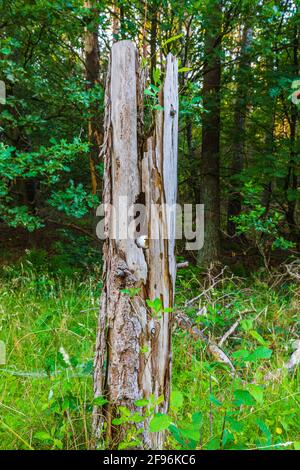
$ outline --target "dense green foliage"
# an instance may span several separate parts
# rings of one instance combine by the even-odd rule
[[[128,432],[121,448],[136,447],[140,438],[134,423],[148,421],[151,431],[168,430],[166,446],[172,449],[209,449],[300,448],[299,370],[276,375],[293,351],[293,342],[299,338],[299,272],[292,283],[282,264],[296,260],[300,248],[299,71],[300,25],[297,2],[292,0],[207,0],[91,1],[91,8],[82,0],[0,0],[0,79],[6,86],[6,100],[0,99],[0,337],[7,345],[7,363],[0,366],[0,429],[2,449],[91,449],[92,367],[101,274],[100,244],[95,235],[94,212],[101,198],[103,163],[99,150],[104,117],[104,93],[110,48],[114,40],[132,39],[140,50],[142,67],[150,71],[144,91],[146,129],[150,129],[164,72],[163,65],[168,51],[179,58],[179,162],[178,181],[179,203],[203,203],[203,188],[212,175],[211,191],[218,203],[209,210],[217,213],[216,239],[206,238],[204,248],[215,244],[219,259],[211,259],[216,266],[229,265],[215,286],[213,270],[206,277],[196,252],[185,253],[182,243],[177,243],[178,260],[189,259],[190,267],[178,273],[176,307],[186,313],[208,337],[217,342],[237,320],[238,327],[222,346],[238,372],[233,378],[228,368],[210,356],[205,345],[177,327],[174,332],[173,351],[174,362],[171,407],[169,415],[155,415],[154,400],[138,402],[141,412],[133,415],[124,407],[113,425],[128,423]],[[98,47],[94,50],[97,76],[91,79],[86,50],[86,37],[96,35]],[[165,312],[159,299],[148,299],[148,306],[154,317],[160,318]],[[211,68],[216,69],[216,82],[206,85]],[[205,174],[205,167],[213,161],[216,175]],[[100,137],[95,144],[94,130],[98,127]],[[209,133],[207,149],[201,146]],[[138,295],[139,291],[127,291],[130,296]],[[218,142],[218,151],[208,145]]]
[[[59,219],[85,217],[97,200],[85,202],[90,191],[88,122],[91,117],[103,122],[103,94],[109,49],[112,37],[111,24],[112,18],[118,17],[118,27],[113,32],[116,39],[129,38],[150,49],[150,55],[145,56],[143,66],[150,62],[152,89],[147,86],[145,98],[152,102],[159,84],[161,59],[171,50],[180,60],[180,195],[181,202],[200,202],[201,118],[203,112],[201,86],[209,54],[204,47],[205,33],[210,27],[210,11],[218,5],[215,0],[184,2],[124,2],[112,4],[99,1],[93,3],[93,14],[80,0],[34,1],[1,1],[1,7],[0,79],[6,83],[7,104],[1,107],[0,121],[1,215],[3,222],[12,226],[24,226],[32,230],[45,224],[58,210],[63,212]],[[272,225],[276,248],[290,248],[297,240],[299,150],[297,98],[299,67],[299,18],[295,2],[267,1],[222,1],[222,28],[216,39],[223,72],[219,89],[221,104],[221,127],[219,160],[222,201],[239,198],[246,214],[235,222],[261,252],[262,243],[269,250],[268,224]],[[87,87],[83,49],[85,32],[98,31],[100,71],[99,83]],[[221,208],[221,229],[224,233],[232,216],[240,217],[225,204]],[[257,197],[248,202],[250,184]],[[263,230],[253,222],[258,218],[262,219]],[[235,165],[236,152],[240,153],[240,166]],[[97,160],[97,171],[101,178],[101,160]],[[258,241],[253,231],[259,232]]]

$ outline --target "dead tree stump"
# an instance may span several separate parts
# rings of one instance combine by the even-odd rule
[[[142,109],[143,92],[136,46],[131,41],[121,41],[112,46],[106,93],[106,116],[103,155],[105,164],[103,202],[107,205],[105,209],[105,226],[103,286],[96,346],[94,377],[95,397],[103,397],[109,402],[101,406],[96,406],[94,412],[94,430],[97,436],[103,440],[108,448],[117,448],[128,430],[128,424],[114,425],[113,421],[119,414],[119,406],[141,413],[141,409],[135,405],[135,400],[164,397],[162,403],[156,406],[156,412],[167,413],[169,402],[171,370],[171,327],[176,269],[174,250],[175,240],[175,212],[167,209],[176,204],[177,184],[178,91],[177,76],[177,61],[170,53],[167,57],[164,82],[158,97],[160,107],[155,112],[154,133],[143,142]],[[146,215],[141,236],[125,236],[127,219],[126,208],[143,203],[145,207]],[[149,433],[146,420],[136,426],[144,429],[139,438],[142,443],[141,448],[160,449],[163,444],[163,433]],[[147,300],[154,302],[158,309],[152,309]],[[123,231],[122,236],[113,224],[117,220],[117,228]]]

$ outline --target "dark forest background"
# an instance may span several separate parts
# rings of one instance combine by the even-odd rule
[[[268,266],[272,255],[279,250],[282,257],[297,251],[299,239],[299,136],[297,98],[299,67],[299,17],[296,3],[291,1],[210,1],[201,2],[127,2],[27,1],[1,2],[1,78],[6,84],[6,104],[1,106],[1,244],[4,252],[11,248],[18,252],[26,247],[54,247],[55,243],[80,235],[95,238],[93,219],[96,207],[101,199],[103,168],[100,153],[104,109],[103,100],[109,50],[113,40],[133,39],[139,46],[143,54],[144,67],[150,68],[145,98],[149,113],[155,108],[158,87],[161,80],[159,69],[167,53],[172,51],[180,61],[179,202],[204,203],[206,209],[205,230],[206,242],[198,257],[198,263],[203,266],[226,257],[227,262]]]
[[[130,38],[138,46],[144,71],[149,70],[144,94],[146,127],[150,128],[164,74],[162,67],[169,51],[179,58],[179,141],[178,202],[205,205],[205,244],[200,252],[186,252],[184,242],[176,243],[177,262],[188,260],[190,266],[177,272],[176,307],[196,323],[205,336],[200,340],[174,326],[172,394],[170,416],[154,420],[154,432],[168,428],[167,449],[209,449],[300,448],[299,419],[299,302],[300,198],[299,119],[300,85],[299,71],[300,27],[299,5],[293,0],[151,0],[147,1],[45,0],[0,0],[0,79],[6,86],[6,100],[0,99],[0,340],[6,344],[6,362],[0,366],[0,447],[4,449],[91,449],[92,371],[99,298],[101,291],[101,242],[97,239],[95,211],[102,199],[103,163],[100,150],[103,142],[104,93],[111,43]],[[210,341],[220,344],[238,372],[234,380],[222,363],[208,352]],[[121,446],[128,449],[137,445],[138,435],[129,432]],[[130,420],[123,409],[121,419]],[[293,364],[288,362],[296,350]]]

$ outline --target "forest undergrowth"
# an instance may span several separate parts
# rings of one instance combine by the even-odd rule
[[[191,336],[173,324],[173,365],[171,407],[168,415],[148,415],[152,432],[167,430],[166,447],[170,449],[299,449],[300,392],[297,368],[289,371],[284,367],[299,344],[299,315],[300,287],[283,268],[267,274],[263,269],[243,278],[232,274],[229,268],[224,268],[217,274],[209,273],[205,280],[198,268],[190,267],[177,272],[176,310],[184,312],[212,343],[218,344],[233,364],[234,372],[209,354],[206,343]],[[69,265],[59,257],[50,257],[43,250],[30,250],[20,261],[1,266],[0,299],[0,339],[6,343],[6,363],[0,366],[0,449],[88,449],[92,448],[91,419],[93,405],[92,384],[93,355],[101,284],[101,272],[96,269],[86,271]],[[140,399],[140,419],[121,409],[120,421],[127,420],[129,428],[123,448],[136,447],[139,437],[133,422],[142,421],[147,404]]]

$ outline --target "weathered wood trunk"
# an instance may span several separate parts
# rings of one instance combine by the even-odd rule
[[[115,448],[125,438],[126,426],[114,426],[112,422],[118,414],[118,407],[124,406],[133,411],[142,411],[134,404],[137,399],[164,396],[163,402],[157,406],[156,412],[166,412],[168,408],[170,389],[171,359],[171,313],[165,312],[155,317],[147,305],[146,300],[160,299],[163,309],[172,308],[173,304],[176,267],[174,252],[175,228],[175,215],[168,217],[164,206],[159,210],[150,204],[175,204],[177,189],[177,142],[178,126],[177,61],[170,54],[167,59],[166,76],[163,89],[160,94],[160,102],[164,111],[157,111],[154,134],[142,146],[141,127],[141,99],[144,91],[140,89],[137,50],[131,41],[121,41],[112,46],[111,61],[106,93],[106,126],[104,144],[104,203],[112,204],[115,209],[115,217],[121,227],[124,221],[124,208],[118,207],[122,197],[127,196],[127,207],[137,203],[145,203],[147,219],[142,232],[148,238],[142,247],[138,239],[112,236],[113,214],[111,207],[106,210],[105,229],[107,237],[104,243],[104,280],[96,348],[94,382],[96,397],[103,396],[110,402],[103,407],[94,408],[94,429],[97,436],[104,440],[108,448]],[[163,444],[163,435],[148,432],[146,421],[138,426],[144,428],[142,440],[144,448],[161,448]],[[128,291],[136,293],[128,295]]]

